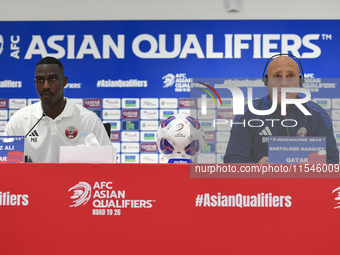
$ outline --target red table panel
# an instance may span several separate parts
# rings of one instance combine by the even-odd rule
[[[340,247],[337,235],[340,221],[340,209],[336,208],[338,192],[332,192],[340,186],[340,179],[334,178],[264,178],[190,178],[190,165],[180,164],[2,164],[0,168],[0,254],[160,254],[337,254]],[[91,194],[84,198],[79,206],[74,206],[75,191],[86,194],[79,183],[87,183]],[[101,205],[111,205],[101,209]],[[104,211],[105,215],[95,215]]]

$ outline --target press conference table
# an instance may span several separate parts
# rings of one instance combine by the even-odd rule
[[[190,178],[190,168],[188,164],[43,164],[28,163],[24,164],[0,164],[0,254],[121,254],[337,254],[340,249],[338,234],[340,223],[340,209],[334,209],[337,205],[335,188],[340,187],[340,178]],[[236,197],[236,202],[232,199],[226,204],[225,196]],[[77,205],[76,196],[86,195]],[[240,202],[245,197],[250,197],[251,203],[246,199]]]

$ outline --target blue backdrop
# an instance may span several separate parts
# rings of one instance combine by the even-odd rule
[[[264,67],[268,58],[275,53],[289,52],[300,58],[307,78],[339,78],[340,55],[339,42],[339,20],[247,20],[241,21],[219,21],[88,21],[0,22],[0,132],[2,132],[7,121],[14,112],[25,104],[35,102],[37,98],[33,80],[35,65],[44,56],[51,55],[60,59],[64,65],[65,73],[69,78],[69,84],[65,91],[65,96],[84,100],[77,102],[94,111],[104,120],[113,122],[117,129],[112,131],[120,153],[132,155],[133,159],[129,158],[129,162],[163,162],[154,150],[144,152],[141,146],[145,134],[141,132],[142,125],[150,124],[141,121],[158,121],[170,114],[181,110],[180,100],[173,104],[171,100],[190,98],[189,77],[219,78],[261,78]],[[313,89],[312,97],[331,99],[338,91],[337,86],[326,89],[318,85],[318,89]],[[122,131],[139,132],[137,141],[126,138],[134,147],[125,150],[120,141],[124,135]],[[127,115],[108,118],[111,109],[121,110],[128,109],[138,110],[138,116]],[[121,99],[117,105],[104,104],[104,99]],[[157,111],[157,118],[145,117],[153,112],[141,113],[144,109]],[[148,138],[157,131],[151,127],[144,132],[150,131]],[[135,130],[130,124],[125,121],[135,121]],[[142,161],[143,153],[151,154]],[[157,104],[152,103],[156,98]],[[154,143],[150,137],[149,142]]]

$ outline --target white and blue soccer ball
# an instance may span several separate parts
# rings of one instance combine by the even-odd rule
[[[158,128],[156,136],[157,144],[159,150],[165,157],[169,159],[173,158],[194,159],[202,150],[204,146],[205,142],[205,135],[202,126],[196,119],[185,114],[176,114],[176,115],[169,117],[161,122]]]

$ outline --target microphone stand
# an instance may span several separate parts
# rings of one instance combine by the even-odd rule
[[[43,117],[47,116],[47,112],[43,112],[41,117],[35,124],[28,132],[25,136],[25,139],[28,135],[34,128],[41,120]]]

